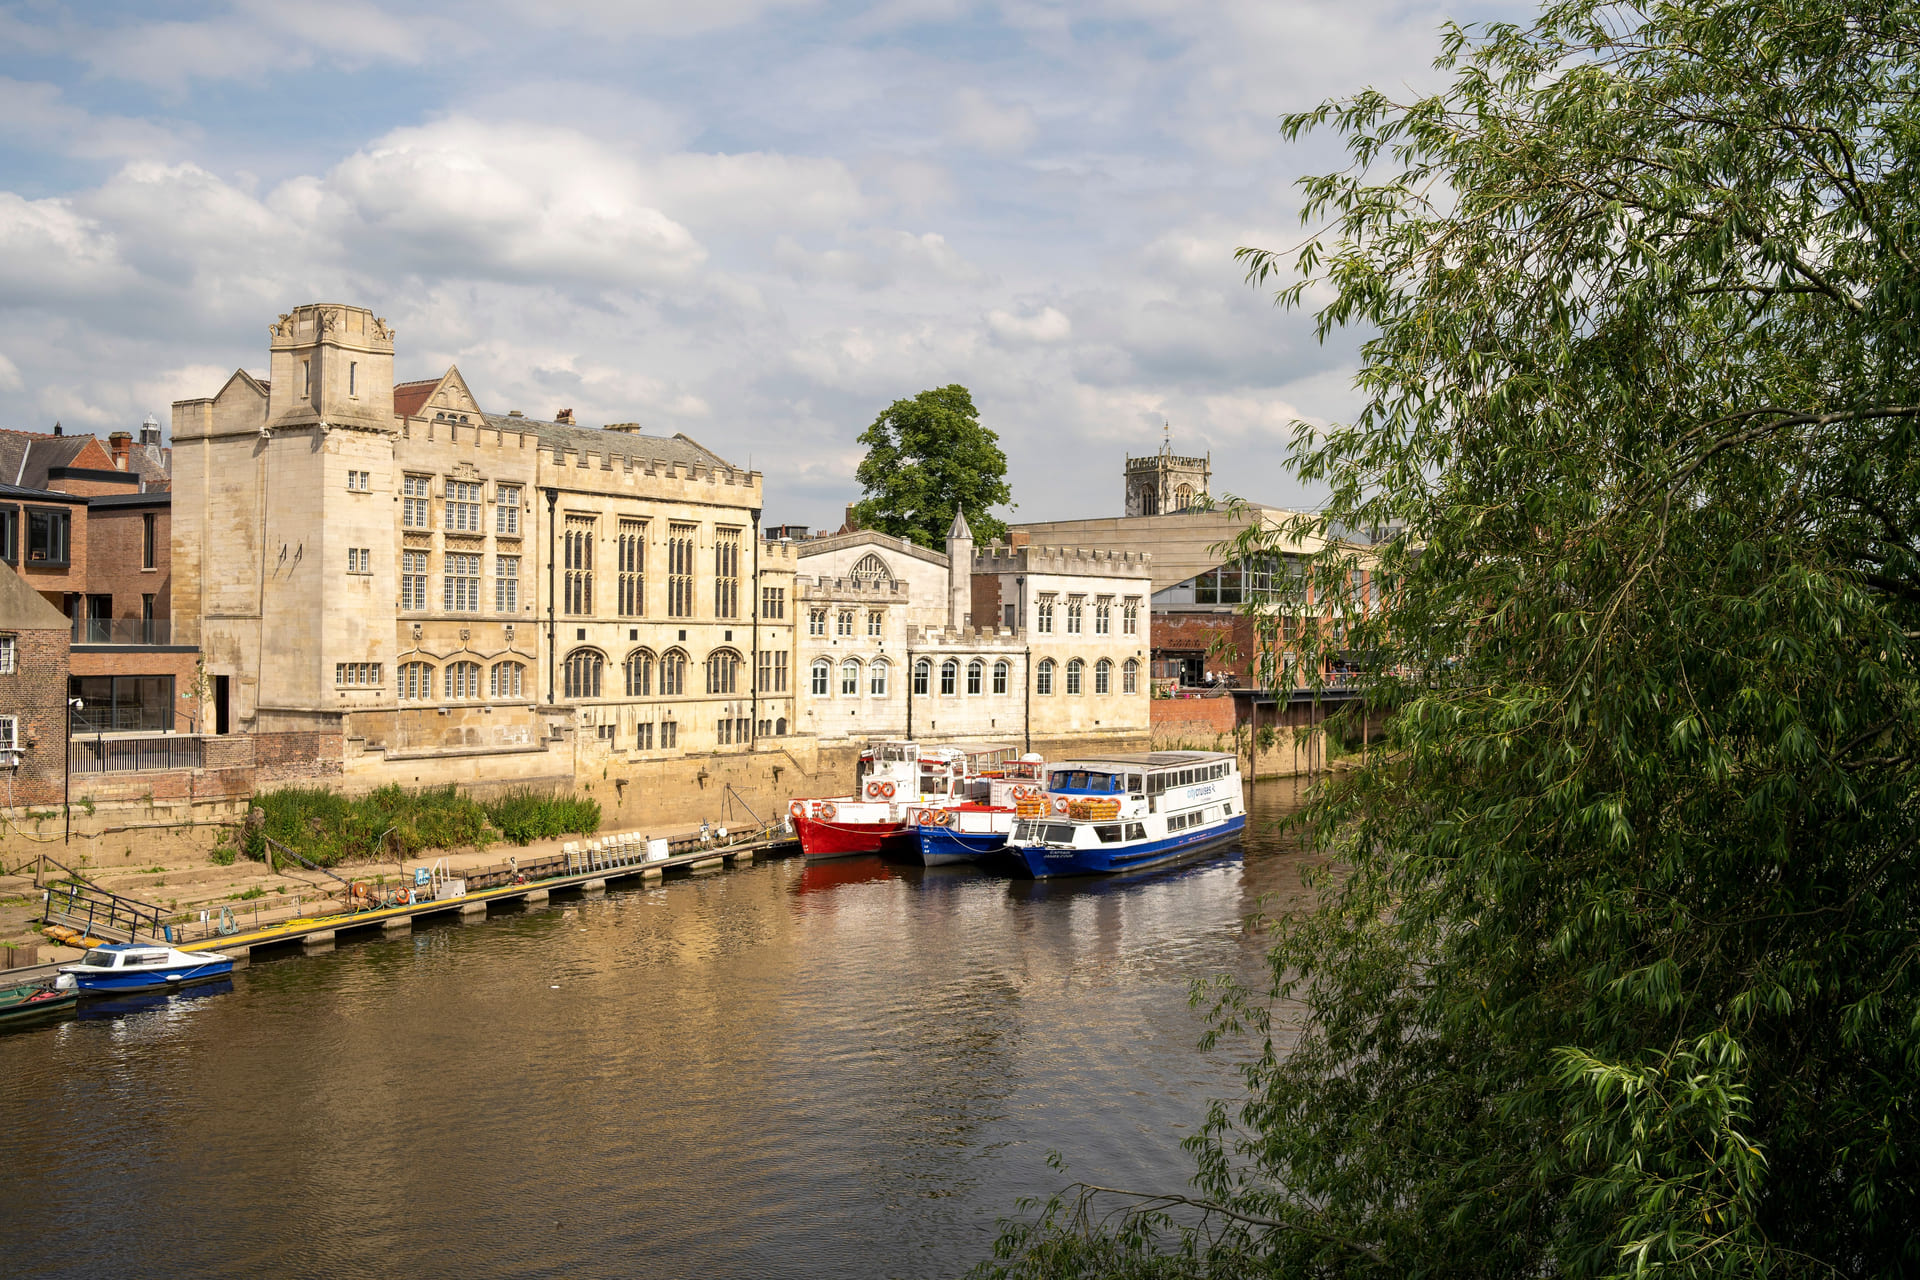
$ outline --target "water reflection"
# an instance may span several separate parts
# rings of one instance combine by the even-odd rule
[[[1231,1056],[1194,1053],[1200,1022],[1186,1000],[1189,979],[1222,970],[1257,976],[1261,947],[1239,925],[1266,892],[1298,892],[1298,858],[1258,830],[1244,852],[1117,882],[1011,882],[961,868],[905,868],[865,859],[805,866],[796,861],[577,900],[256,965],[216,989],[0,1041],[0,1226],[9,1273],[39,1276],[459,1273],[470,1280],[520,1275],[931,1276],[958,1274],[989,1249],[997,1216],[1061,1181],[1044,1156],[1058,1148],[1078,1175],[1129,1185],[1180,1186],[1189,1171],[1178,1146],[1211,1098],[1234,1091]],[[1275,787],[1263,787],[1255,817],[1277,813]]]

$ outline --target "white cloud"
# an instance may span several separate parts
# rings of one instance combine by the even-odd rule
[[[95,115],[68,103],[58,85],[0,77],[0,136],[20,147],[93,159],[166,156],[187,145],[179,130],[163,123],[120,115]]]
[[[72,201],[64,199],[26,200],[10,192],[0,192],[0,289],[17,304],[40,300],[101,297],[134,282],[134,274],[120,258],[116,239],[110,231],[76,211]]]
[[[987,323],[996,336],[1007,342],[1048,344],[1062,342],[1070,336],[1073,327],[1067,315],[1052,306],[1046,306],[1033,315],[1023,316],[999,308],[988,312]]]
[[[16,392],[25,389],[25,384],[17,367],[4,353],[0,353],[0,391]]]
[[[949,135],[957,142],[991,152],[1012,152],[1024,149],[1032,142],[1038,130],[1032,109],[1024,103],[998,103],[976,88],[964,88],[955,94],[949,109]]]

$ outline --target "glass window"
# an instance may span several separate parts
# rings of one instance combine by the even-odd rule
[[[1068,600],[1066,615],[1066,633],[1072,635],[1082,634],[1083,600],[1079,597],[1073,597]]]
[[[1005,660],[997,660],[994,665],[992,690],[994,694],[1002,695],[1008,692],[1009,686],[1010,664]]]
[[[1101,659],[1095,664],[1094,694],[1107,694],[1111,692],[1111,684],[1112,662],[1107,659]]]
[[[1085,665],[1082,659],[1075,658],[1068,662],[1066,670],[1066,693],[1070,695],[1077,695],[1083,692],[1082,684]]]
[[[942,663],[941,670],[940,691],[942,695],[950,696],[956,694],[958,678],[958,661],[953,659],[949,659]]]
[[[433,696],[433,668],[426,663],[412,662],[401,665],[398,671],[397,696],[403,700],[430,700]]]
[[[860,663],[854,659],[846,659],[841,664],[840,695],[845,696],[856,696],[860,690]]]
[[[1130,599],[1124,604],[1123,615],[1123,634],[1133,635],[1138,633],[1138,623],[1139,605],[1136,599]]]
[[[17,669],[18,652],[17,637],[12,634],[0,635],[0,674],[10,675],[16,673]]]
[[[787,651],[762,650],[757,654],[758,664],[757,688],[761,692],[785,692],[787,688]]]
[[[564,571],[564,611],[572,615],[590,615],[593,611],[593,576],[596,521],[592,516],[568,515],[566,519],[563,543]]]
[[[0,507],[0,558],[9,564],[18,565],[20,558],[20,510],[16,507]]]
[[[1041,661],[1038,665],[1035,672],[1035,690],[1038,695],[1051,695],[1053,691],[1053,684],[1055,668],[1055,663],[1053,659],[1049,658]]]
[[[624,665],[626,697],[651,696],[654,664],[654,654],[644,649],[636,649],[627,656]]]
[[[446,482],[445,526],[448,531],[482,533],[481,523],[483,486],[476,482],[450,480]]]
[[[822,657],[813,663],[811,669],[812,693],[819,697],[826,697],[830,694],[831,671],[831,662]]]
[[[1111,617],[1112,607],[1109,601],[1101,600],[1095,605],[1094,622],[1094,630],[1096,635],[1108,635],[1111,630]]]
[[[623,519],[619,523],[617,551],[619,579],[618,586],[618,607],[622,617],[640,617],[644,611],[644,582],[646,525],[640,521]]]
[[[516,662],[501,662],[493,665],[490,677],[490,696],[497,699],[516,699],[522,697],[524,665]]]
[[[888,680],[891,666],[886,659],[878,659],[870,665],[869,693],[873,697],[886,697],[888,693]]]
[[[731,694],[737,692],[738,674],[741,663],[740,654],[730,650],[719,650],[710,654],[707,664],[707,692],[711,694]]]
[[[983,661],[976,659],[967,664],[967,694],[976,695],[983,693],[985,666]]]
[[[931,671],[931,663],[929,659],[922,658],[916,661],[913,670],[913,678],[912,693],[917,696],[926,696],[930,693]]]
[[[65,566],[69,560],[70,513],[64,510],[28,508],[26,548],[28,563],[49,566]]]
[[[496,599],[496,611],[502,613],[513,613],[518,611],[517,593],[520,561],[520,556],[501,555],[496,557],[495,591]]]
[[[432,482],[429,476],[406,475],[403,479],[403,528],[426,529],[431,528],[431,498]]]
[[[683,696],[686,692],[686,675],[688,663],[687,655],[682,650],[674,649],[663,654],[659,662],[660,692],[662,696]]]
[[[826,631],[827,611],[820,609],[809,610],[808,621],[808,635],[815,637],[825,637]]]
[[[1050,597],[1043,597],[1037,602],[1036,613],[1036,631],[1041,634],[1049,634],[1053,633],[1054,611],[1054,600]]]
[[[693,616],[695,538],[697,526],[686,524],[674,524],[669,526],[668,555],[669,617],[689,617]]]
[[[478,663],[462,661],[451,664],[446,670],[446,696],[450,699],[478,699],[480,695],[480,679],[481,669]]]
[[[495,533],[503,535],[517,535],[520,531],[520,486],[502,485],[497,487]]]
[[[404,551],[402,555],[401,606],[403,610],[421,610],[426,608],[428,569],[428,553],[423,551]]]
[[[879,611],[869,611],[866,616],[867,620],[867,636],[872,637],[881,637],[883,633],[883,613]]]
[[[598,651],[590,649],[577,649],[568,655],[563,665],[564,675],[563,696],[568,698],[595,699],[601,696],[604,657]]]
[[[785,588],[763,587],[761,602],[761,617],[766,620],[782,620],[785,616]]]
[[[445,569],[443,577],[443,609],[450,612],[477,612],[480,608],[481,556],[476,553],[447,553],[444,558]]]
[[[739,583],[741,531],[737,529],[718,529],[715,534],[715,617],[725,619],[739,617]]]
[[[1129,658],[1123,665],[1122,672],[1122,692],[1128,694],[1138,694],[1138,684],[1139,664],[1137,660]]]
[[[846,609],[838,614],[836,622],[836,636],[845,638],[854,635],[854,612]]]

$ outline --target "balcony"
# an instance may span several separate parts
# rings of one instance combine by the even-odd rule
[[[204,740],[197,736],[163,735],[137,738],[74,738],[69,745],[71,772],[75,775],[105,773],[156,771],[203,768],[205,760]]]
[[[71,629],[71,643],[76,645],[163,646],[172,644],[170,619],[107,618],[74,619]]]

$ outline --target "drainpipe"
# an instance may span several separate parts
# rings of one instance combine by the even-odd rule
[[[761,509],[751,509],[753,546],[752,575],[748,601],[752,614],[751,648],[752,654],[749,675],[750,691],[750,714],[751,718],[750,741],[757,741],[759,729],[758,706],[759,649],[758,645],[761,615],[760,596],[762,589],[759,577],[759,556],[760,538],[758,528]]]
[[[556,549],[555,516],[558,492],[556,488],[549,487],[544,490],[547,502],[549,537],[549,582],[547,618],[547,643],[549,663],[549,685],[548,700],[551,705],[555,701],[556,647],[555,591],[556,577],[555,553]]]
[[[915,670],[913,649],[909,646],[905,651],[906,663],[906,731],[905,736],[907,741],[913,741],[913,705]]]

